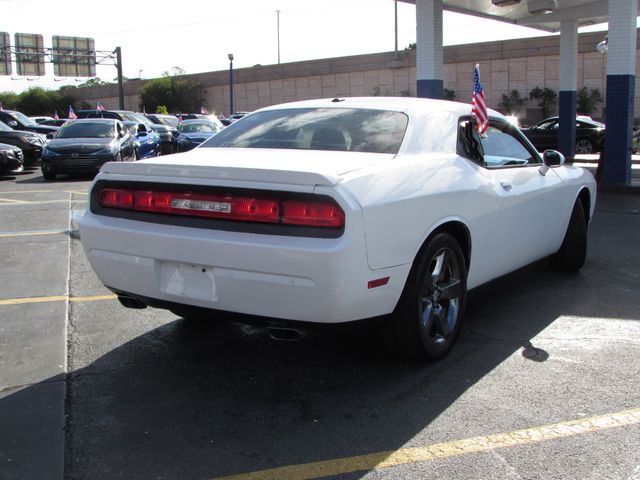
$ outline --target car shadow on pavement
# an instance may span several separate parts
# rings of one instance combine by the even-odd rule
[[[109,351],[85,367],[68,374],[67,382],[65,477],[70,479],[149,478],[204,479],[283,466],[375,453],[498,431],[505,416],[518,415],[516,409],[536,396],[553,396],[555,391],[540,391],[535,381],[549,373],[544,367],[557,353],[538,346],[536,337],[563,315],[638,320],[633,292],[620,286],[627,280],[618,273],[625,260],[622,252],[603,251],[602,239],[591,244],[588,263],[580,273],[554,272],[542,261],[471,292],[460,339],[448,356],[437,363],[427,365],[390,358],[371,335],[308,335],[298,342],[272,341],[264,330],[234,325],[219,326],[175,319]],[[498,371],[503,363],[511,361],[522,376],[480,392],[477,385],[491,375],[502,376]],[[33,385],[0,400],[0,406],[29,404],[38,387]],[[13,456],[14,466],[30,459],[17,451]],[[445,414],[459,420],[457,427],[439,420]],[[0,464],[0,477],[12,478],[5,464]],[[367,472],[355,472],[339,478],[360,478]],[[609,229],[605,221],[591,228]],[[149,308],[141,315],[154,315]]]

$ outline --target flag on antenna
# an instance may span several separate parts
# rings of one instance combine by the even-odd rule
[[[488,119],[486,99],[482,85],[480,81],[479,65],[477,63],[474,68],[474,90],[472,100],[472,114],[475,116],[477,129],[480,134],[484,134],[488,127]]]

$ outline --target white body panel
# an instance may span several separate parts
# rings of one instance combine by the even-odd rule
[[[173,226],[98,215],[88,209],[80,224],[81,239],[86,253],[100,280],[111,289],[178,304],[286,319],[324,323],[342,322],[391,313],[396,306],[416,255],[430,234],[446,222],[458,222],[469,232],[471,248],[468,277],[469,289],[551,254],[559,249],[574,203],[582,189],[589,190],[592,216],[596,194],[591,174],[573,166],[556,167],[541,175],[538,166],[488,169],[456,154],[457,118],[469,114],[469,107],[456,103],[407,99],[352,99],[355,106],[402,110],[410,119],[399,155],[265,149],[198,148],[188,153],[128,164],[106,164],[96,180],[215,186],[260,190],[312,193],[333,197],[345,212],[345,231],[337,238],[308,238]],[[388,285],[367,289],[367,282],[389,276]],[[301,102],[302,106],[332,106],[327,101]]]

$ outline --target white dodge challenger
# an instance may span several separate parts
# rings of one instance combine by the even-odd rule
[[[432,361],[445,355],[459,333],[468,290],[547,256],[556,269],[580,269],[585,262],[587,227],[594,211],[596,191],[593,176],[586,170],[566,164],[562,155],[550,150],[540,156],[527,139],[498,112],[490,111],[490,124],[484,136],[477,133],[469,104],[424,99],[375,97],[315,100],[272,106],[246,116],[190,152],[131,163],[105,163],[90,191],[90,204],[79,225],[83,248],[99,279],[119,296],[122,305],[135,308],[150,306],[168,309],[185,318],[243,319],[281,326],[339,323],[372,318],[379,319],[386,343],[399,355]]]

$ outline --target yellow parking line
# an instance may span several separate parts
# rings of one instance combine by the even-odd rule
[[[640,424],[640,407],[620,412],[543,426],[434,444],[421,447],[414,447],[365,455],[276,468],[223,477],[219,477],[213,480],[274,480],[278,479],[297,480],[306,480],[415,463],[424,462],[511,447],[533,444],[621,427]]]
[[[10,204],[20,204],[27,203],[26,201],[11,199],[4,198],[0,198],[0,202],[6,202]]]
[[[35,297],[0,300],[0,305],[15,305],[35,303],[54,302],[66,301],[73,302],[86,302],[95,301],[112,300],[117,298],[117,296],[112,294],[107,295],[86,296],[76,297],[71,297],[64,295],[58,296]]]
[[[53,230],[49,231],[45,231],[23,232],[18,232],[0,233],[0,238],[8,237],[31,236],[45,235],[66,234],[70,231],[67,230]]]

